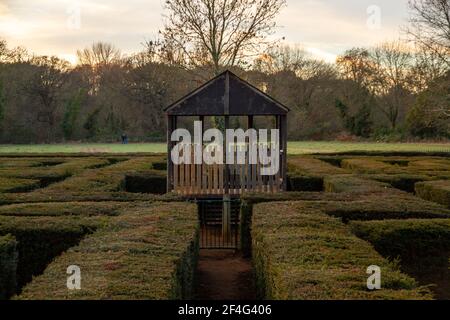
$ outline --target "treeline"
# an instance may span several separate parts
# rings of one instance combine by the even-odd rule
[[[9,48],[4,40],[0,44],[0,143],[49,143],[69,141],[117,141],[122,133],[126,133],[132,141],[163,141],[165,137],[165,107],[199,85],[215,73],[207,68],[184,68],[170,55],[163,57],[155,52],[155,44],[148,43],[146,49],[134,55],[125,56],[113,45],[100,42],[78,52],[79,63],[74,67],[60,58],[34,55],[21,48]],[[233,71],[291,108],[289,119],[289,140],[346,139],[402,140],[411,139],[450,139],[450,74],[448,64],[433,51],[409,46],[398,41],[367,49],[357,48],[346,51],[333,65],[315,59],[297,47],[278,46],[259,56],[246,67],[232,67]]]

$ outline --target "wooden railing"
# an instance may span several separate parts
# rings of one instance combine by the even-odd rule
[[[246,152],[245,160],[245,164],[214,164],[210,165],[202,164],[189,164],[173,165],[173,191],[181,195],[225,195],[223,194],[237,195],[251,191],[255,192],[276,193],[282,191],[283,187],[283,178],[280,173],[280,169],[277,174],[268,176],[261,175],[261,164],[249,164],[248,152]],[[246,150],[249,149],[245,146]]]

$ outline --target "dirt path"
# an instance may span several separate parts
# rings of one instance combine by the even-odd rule
[[[250,260],[245,258],[239,253],[233,251],[223,250],[201,250],[200,253],[197,271],[196,298],[202,300],[243,300],[256,299],[252,272],[252,268]]]

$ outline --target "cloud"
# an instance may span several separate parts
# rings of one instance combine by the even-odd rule
[[[114,44],[128,54],[142,49],[143,40],[155,38],[163,25],[163,0],[32,0],[2,0],[0,7],[0,37],[5,37],[10,46],[22,45],[39,54],[54,54],[72,59],[76,50],[88,46],[96,41],[106,41]],[[399,37],[399,26],[405,22],[407,0],[288,0],[288,5],[276,19],[281,27],[277,31],[277,36],[285,36],[288,43],[300,43],[313,54],[327,61],[331,61],[336,55],[353,46],[370,46],[385,40],[391,40]],[[378,5],[381,10],[381,30],[371,30],[367,28],[367,9],[368,5]]]
[[[384,41],[397,39],[399,35],[399,26],[405,22],[407,0],[388,1],[384,0],[372,1],[362,0],[336,0],[332,1],[322,0],[305,0],[301,1],[290,1],[287,8],[282,12],[278,19],[278,24],[282,26],[279,31],[289,42],[301,42],[306,47],[312,47],[335,55],[341,53],[347,49],[356,46],[371,46]],[[380,12],[380,29],[370,29],[366,23],[370,17],[367,11],[368,6],[378,5]]]

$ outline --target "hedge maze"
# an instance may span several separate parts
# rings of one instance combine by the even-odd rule
[[[280,299],[450,299],[450,273],[449,269],[450,249],[450,207],[449,203],[450,161],[449,157],[415,155],[409,157],[398,155],[370,156],[351,154],[345,155],[298,156],[289,158],[290,192],[279,195],[248,194],[243,197],[241,209],[242,224],[241,241],[244,251],[253,257],[257,289],[259,298]],[[368,290],[366,268],[372,265],[381,267],[382,289],[373,291]]]
[[[315,156],[291,156],[288,161],[289,191],[281,194],[244,194],[241,198],[240,249],[252,259],[258,298],[266,299],[450,299],[450,158],[443,155],[390,155],[336,154]],[[193,299],[199,233],[197,204],[187,202],[173,194],[166,194],[166,168],[165,155],[152,154],[36,155],[0,155],[0,299]],[[368,290],[366,268],[374,264],[381,268],[382,289]],[[72,265],[79,266],[81,271],[81,290],[69,290],[66,285],[68,276],[67,268]]]
[[[165,195],[165,171],[161,167],[165,156],[68,156],[30,157],[5,157],[0,159],[0,175],[1,179],[0,208],[0,298],[27,299],[178,299],[192,297],[193,277],[198,251],[198,226],[196,205],[183,202],[173,195]],[[68,290],[66,283],[68,275],[66,271],[70,265],[79,266],[81,271],[81,290]]]

